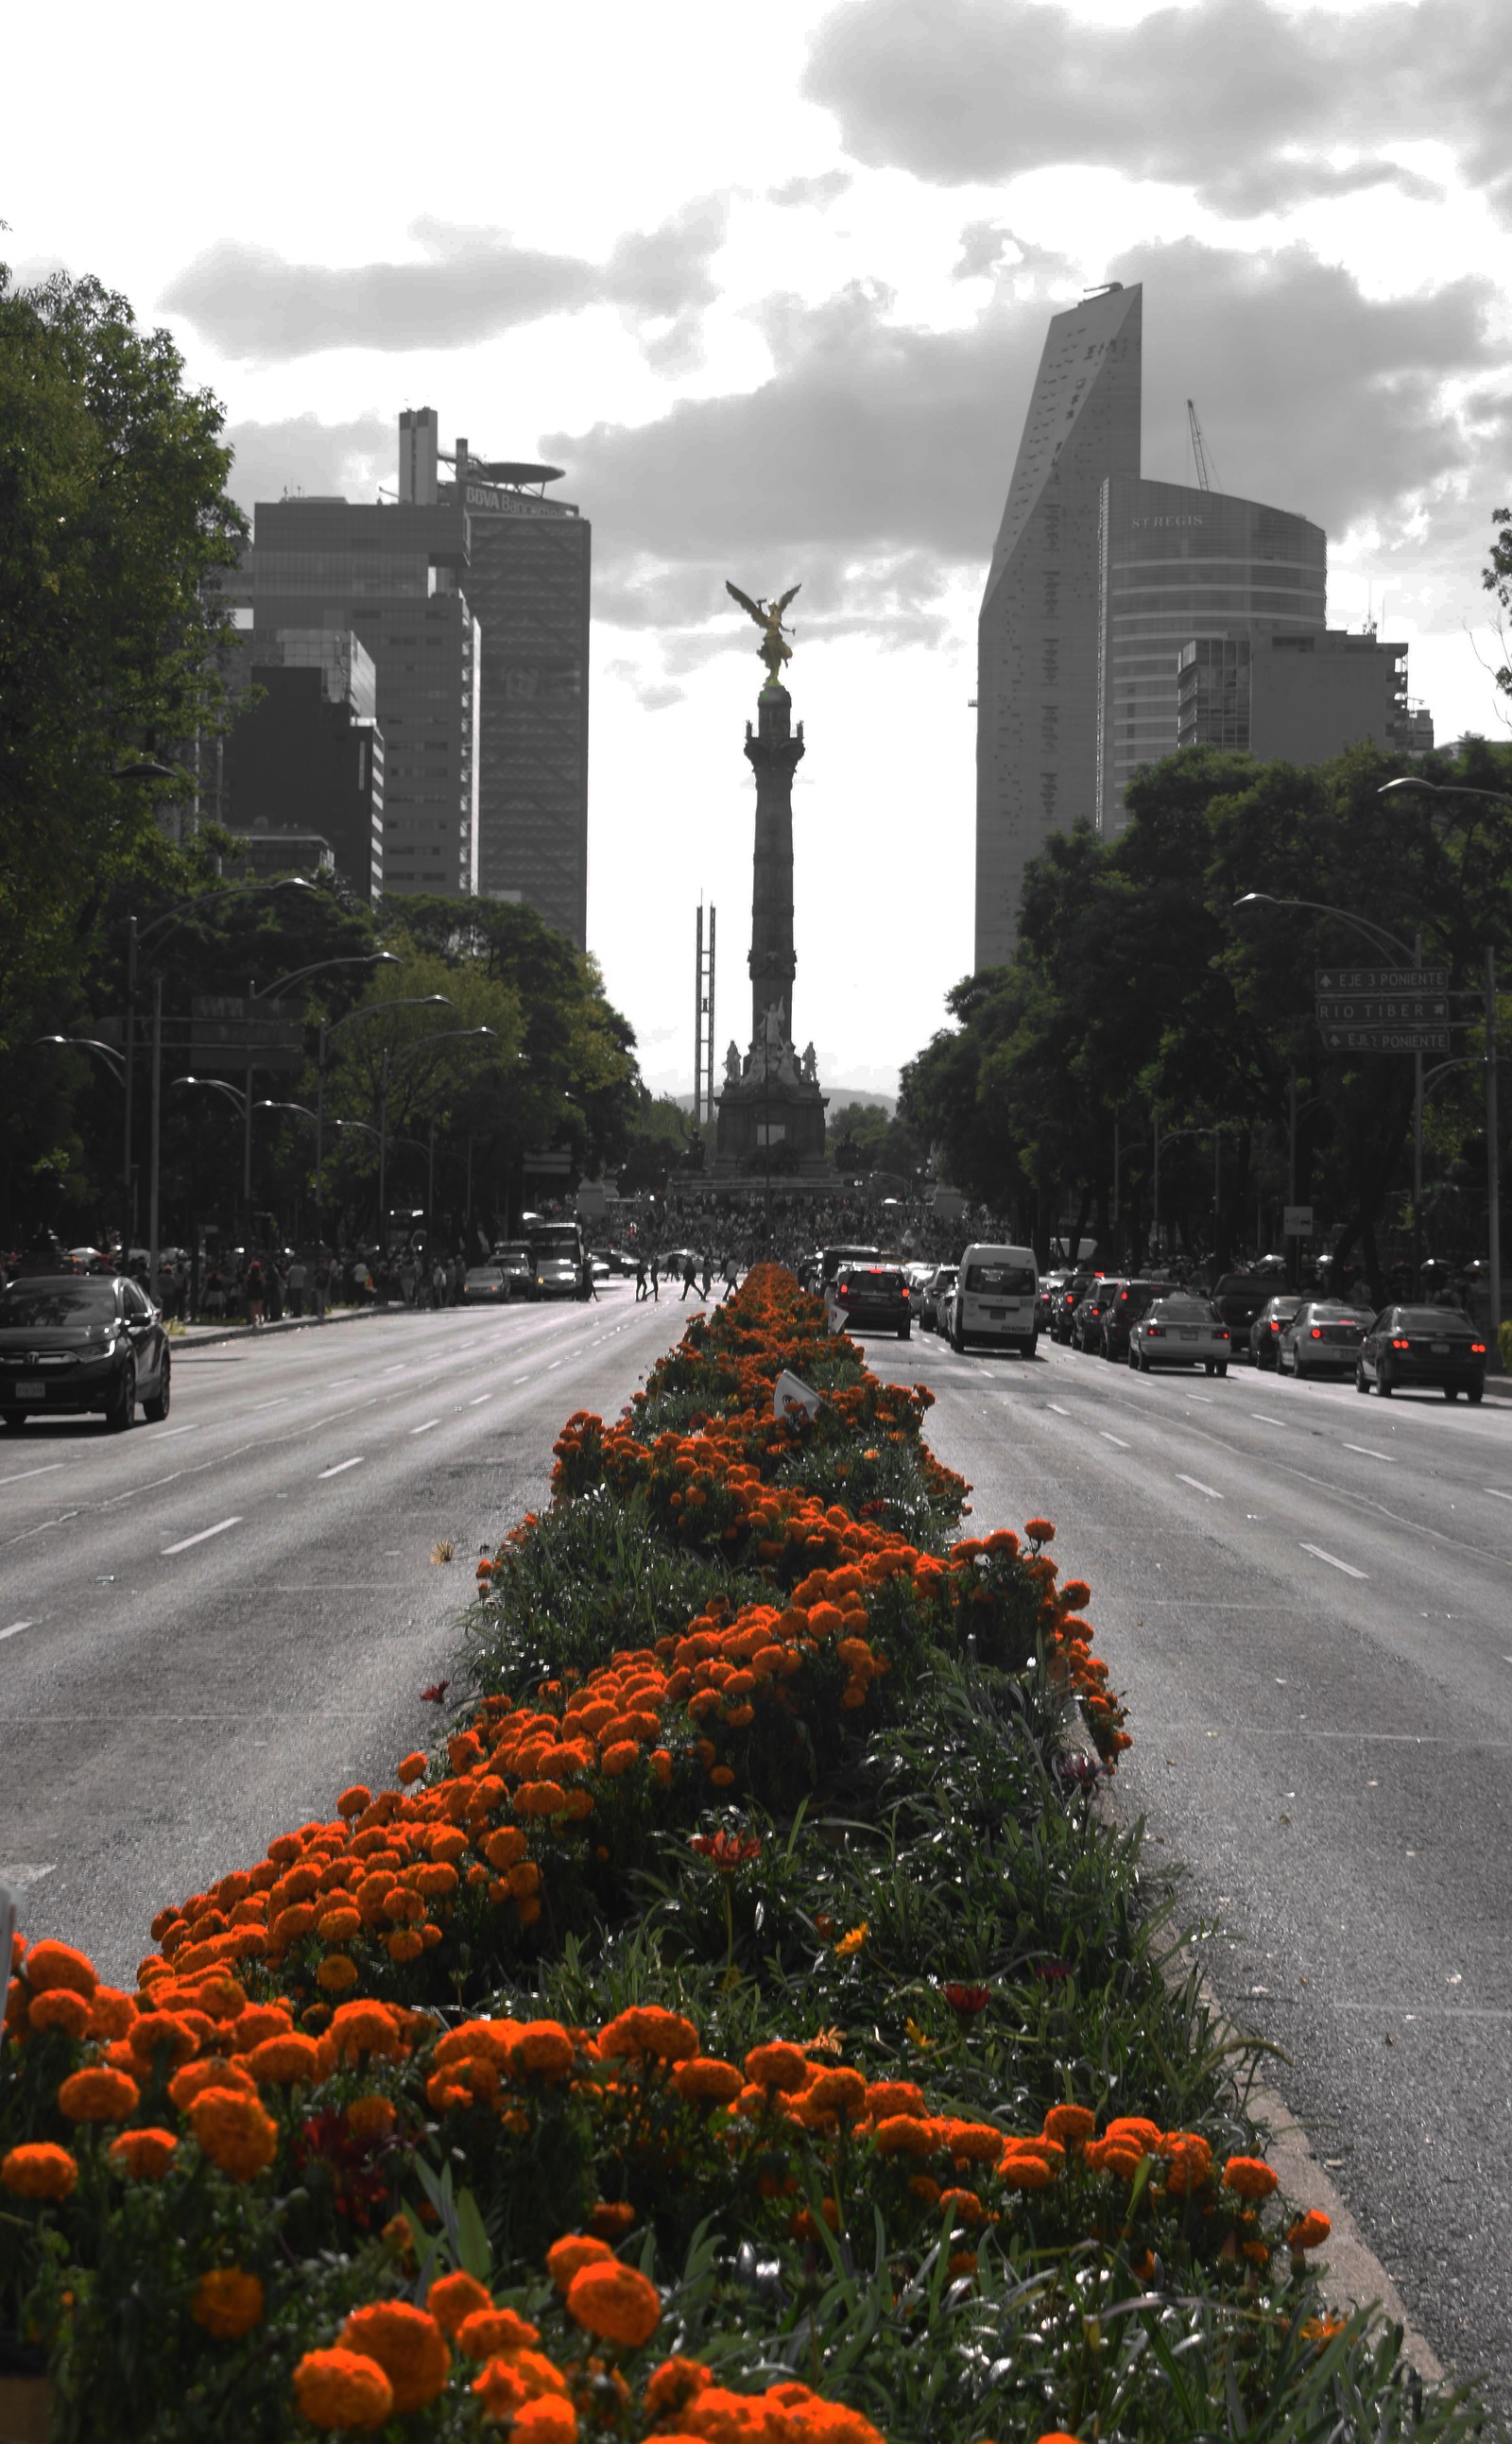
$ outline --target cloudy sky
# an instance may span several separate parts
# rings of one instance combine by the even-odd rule
[[[655,1086],[691,1084],[693,916],[701,892],[720,912],[719,1043],[747,1032],[751,790],[740,746],[762,671],[723,580],[765,595],[802,581],[791,682],[810,744],[797,789],[798,1037],[814,1039],[826,1083],[890,1089],[970,960],[975,609],[1048,316],[1104,279],[1145,282],[1145,472],[1192,481],[1184,401],[1196,398],[1217,485],[1307,513],[1330,533],[1330,619],[1409,640],[1411,681],[1445,736],[1500,731],[1479,577],[1492,509],[1509,498],[1512,51],[1496,0],[1369,0],[1326,9],[1221,0],[1142,10],[1135,0],[797,0],[785,9],[670,0],[650,10],[566,0],[545,9],[457,0],[432,19],[382,0],[215,12],[161,0],[136,15],[80,0],[65,45],[41,10],[8,31],[8,119],[0,206],[16,271],[92,270],[176,334],[193,376],[224,401],[244,504],[298,488],[366,497],[394,481],[397,411],[428,403],[482,455],[550,458],[593,523],[596,562],[589,936]]]

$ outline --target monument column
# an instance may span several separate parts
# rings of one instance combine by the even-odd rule
[[[761,1039],[765,1012],[774,1002],[781,1010],[783,1042],[791,1043],[791,1000],[795,974],[793,853],[791,794],[794,770],[804,752],[802,722],[791,732],[791,698],[775,676],[759,692],[757,730],[747,722],[744,752],[752,766],[756,786],[751,944],[748,961],[752,991],[752,1045]]]

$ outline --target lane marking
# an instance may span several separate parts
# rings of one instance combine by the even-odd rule
[[[182,1425],[175,1427],[167,1427],[156,1430],[149,1435],[148,1439],[166,1439],[195,1431],[194,1425]]]
[[[365,1455],[359,1454],[348,1458],[319,1472],[319,1476],[322,1480],[333,1477],[363,1463]]]
[[[185,1538],[161,1550],[163,1557],[170,1557],[220,1534],[241,1522],[241,1514],[235,1514],[206,1529]]]
[[[1263,1422],[1273,1426],[1282,1426],[1286,1421],[1280,1420],[1262,1413],[1252,1413],[1251,1416],[1257,1421]]]
[[[1485,1488],[1484,1491],[1493,1497],[1506,1501],[1512,1501],[1512,1492],[1498,1489]]]
[[[485,1393],[470,1400],[467,1405],[479,1405],[489,1400],[493,1397],[491,1393]]]
[[[1046,1402],[1047,1407],[1055,1413],[1064,1416],[1069,1416],[1069,1412],[1055,1402]]]
[[[274,1398],[254,1405],[253,1414],[260,1414],[275,1406],[287,1405],[289,1398],[293,1396],[278,1396]]]
[[[441,1420],[434,1418],[419,1425],[411,1431],[412,1435],[418,1435],[434,1429]]]
[[[1131,1447],[1129,1443],[1104,1430],[1099,1430],[1102,1438],[1108,1440],[1118,1448],[1127,1449]]]
[[[1310,1553],[1319,1560],[1356,1580],[1366,1580],[1369,1575],[1313,1544],[1301,1542],[1300,1548]]]
[[[51,1463],[23,1472],[0,1479],[0,1486],[6,1486],[48,1472],[54,1472],[64,1467],[65,1463]]]
[[[1201,1404],[1209,1405],[1213,1404],[1214,1396],[1204,1396],[1193,1394],[1189,1394],[1189,1398]]]
[[[15,1621],[0,1630],[0,1639],[8,1639],[35,1625],[35,1620],[24,1619]]]
[[[1341,1447],[1353,1452],[1383,1461],[1387,1464],[1397,1464],[1394,1457],[1374,1449],[1346,1442]]]
[[[1225,1498],[1221,1492],[1199,1480],[1183,1472],[1177,1472],[1176,1481],[1183,1482],[1208,1497],[1220,1500]]]

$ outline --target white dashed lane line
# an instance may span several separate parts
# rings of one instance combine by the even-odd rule
[[[1391,1464],[1396,1464],[1394,1457],[1377,1450],[1346,1442],[1342,1447],[1347,1450]]]
[[[480,1405],[489,1400],[493,1397],[491,1393],[486,1393],[476,1397],[468,1403],[468,1405]]]
[[[0,1629],[0,1640],[8,1639],[20,1634],[35,1624],[35,1620],[31,1619],[24,1619],[15,1621]]]
[[[1128,1442],[1104,1430],[1099,1430],[1101,1438],[1106,1439],[1119,1448],[1127,1450],[1131,1447]]]
[[[1225,1498],[1221,1492],[1192,1476],[1177,1472],[1176,1480],[1192,1488],[1208,1498],[1221,1500]]]
[[[323,1480],[334,1477],[364,1462],[365,1455],[355,1455],[323,1470],[319,1472],[319,1478]]]
[[[412,1436],[421,1435],[433,1429],[439,1424],[440,1420],[435,1417],[410,1430]]]
[[[1300,1548],[1331,1566],[1357,1580],[1366,1580],[1369,1575],[1313,1544],[1301,1542]]]
[[[173,1556],[220,1534],[241,1523],[241,1515],[237,1514],[161,1549],[163,1558]]]
[[[0,1487],[7,1486],[49,1472],[54,1472],[63,1467],[65,1463],[48,1463],[0,1479]]]

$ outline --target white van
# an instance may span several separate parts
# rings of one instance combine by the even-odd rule
[[[999,1342],[1018,1349],[1026,1359],[1035,1356],[1038,1333],[1039,1273],[1034,1250],[1026,1247],[977,1244],[968,1246],[961,1259],[951,1307],[950,1344],[958,1352],[969,1342]]]

